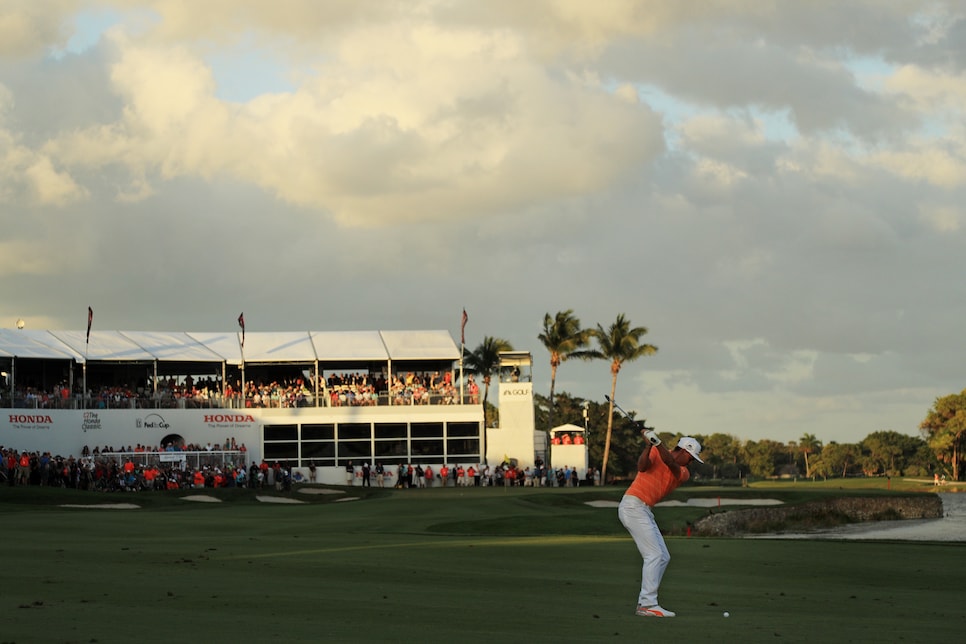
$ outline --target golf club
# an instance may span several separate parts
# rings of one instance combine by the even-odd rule
[[[634,419],[624,410],[620,406],[615,400],[611,399],[609,395],[605,395],[605,399],[609,402],[613,404],[614,408],[618,410],[622,415],[633,423],[639,430],[652,430],[655,428],[646,426],[646,419],[638,421]]]

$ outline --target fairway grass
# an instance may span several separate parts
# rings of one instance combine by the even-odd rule
[[[594,508],[587,501],[620,499],[623,488],[567,489],[350,490],[354,503],[335,502],[343,495],[288,494],[305,504],[260,503],[249,490],[217,490],[221,503],[186,503],[174,493],[113,495],[21,488],[0,490],[0,510],[4,531],[4,581],[0,595],[1,642],[164,642],[174,641],[402,642],[425,641],[617,642],[671,638],[684,642],[915,642],[958,641],[966,620],[966,605],[961,588],[966,552],[960,544],[667,538],[672,558],[661,592],[661,603],[680,615],[668,620],[635,617],[634,606],[640,582],[640,557],[612,508]],[[656,509],[658,522],[678,525],[708,511],[700,508]],[[65,508],[61,504],[138,503],[139,509]],[[783,489],[736,491],[759,497],[782,498]],[[673,498],[708,491],[688,487]]]

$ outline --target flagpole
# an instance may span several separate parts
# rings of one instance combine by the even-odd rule
[[[465,332],[465,326],[468,319],[465,308],[465,306],[462,311],[461,322],[461,337],[460,360],[459,368],[460,372],[459,376],[460,380],[460,405],[465,404],[465,396],[464,365]]]
[[[88,314],[84,361],[83,372],[82,409],[86,409],[88,387],[87,374],[87,367],[89,348],[89,340],[92,326],[93,316],[93,311],[91,305],[88,308]]]
[[[246,394],[245,389],[246,385],[245,368],[244,343],[245,339],[245,328],[244,315],[242,311],[237,319],[238,324],[241,329],[240,355],[241,361],[240,365],[241,377],[240,406],[244,410],[246,401]]]

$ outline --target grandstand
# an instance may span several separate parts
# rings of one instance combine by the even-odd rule
[[[346,463],[381,462],[386,468],[403,463],[484,463],[486,446],[482,406],[465,391],[459,348],[447,331],[266,332],[223,333],[116,331],[77,331],[0,329],[0,444],[18,449],[79,456],[84,448],[110,447],[112,452],[181,450],[188,446],[245,445],[244,460],[278,462],[304,472],[312,461],[318,467],[320,482],[345,482]]]

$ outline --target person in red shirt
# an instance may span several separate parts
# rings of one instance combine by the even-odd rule
[[[143,476],[145,485],[148,489],[155,490],[155,481],[157,477],[158,471],[155,467],[148,467],[143,470]]]
[[[432,487],[434,474],[431,466],[427,465],[427,466],[424,470],[424,477],[426,484],[426,488]]]
[[[29,481],[30,471],[30,456],[28,452],[24,451],[20,456],[18,470],[18,484],[27,485]]]
[[[449,472],[449,468],[444,464],[441,468],[439,472],[442,487],[446,488]]]
[[[505,473],[504,480],[504,486],[513,486],[516,484],[517,474],[517,470],[513,467],[508,467]]]
[[[703,463],[699,456],[702,448],[696,439],[686,436],[680,439],[673,451],[669,451],[653,429],[641,428],[642,435],[648,441],[638,460],[638,473],[620,502],[618,515],[621,522],[632,536],[643,559],[641,589],[638,597],[636,615],[650,617],[674,617],[675,613],[661,607],[658,602],[658,589],[670,559],[668,549],[652,513],[652,507],[691,476],[687,466],[694,460]]]

